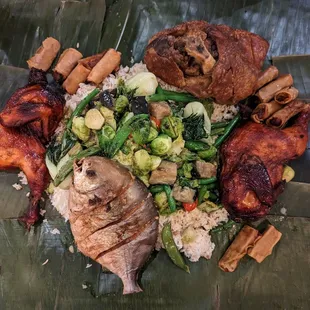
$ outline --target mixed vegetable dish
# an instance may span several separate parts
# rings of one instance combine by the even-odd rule
[[[61,134],[55,136],[47,151],[46,163],[53,180],[48,190],[52,191],[55,185],[67,190],[71,182],[73,161],[78,159],[96,154],[110,158],[129,168],[150,190],[160,214],[169,214],[183,208],[188,211],[198,208],[202,211],[209,212],[220,208],[217,178],[218,148],[239,120],[239,115],[229,122],[211,123],[210,119],[213,112],[213,103],[208,100],[199,101],[194,97],[187,93],[164,90],[159,86],[155,75],[149,72],[141,72],[125,82],[119,78],[117,89],[101,91],[96,88],[81,101],[74,111],[68,111],[65,128]]]

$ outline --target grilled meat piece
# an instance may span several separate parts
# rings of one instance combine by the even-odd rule
[[[224,25],[212,25],[202,21],[191,21],[179,25],[173,28],[164,30],[156,34],[151,38],[147,47],[144,59],[148,69],[167,83],[182,88],[200,98],[214,97],[218,103],[235,104],[253,93],[256,82],[259,76],[260,71],[269,46],[268,42],[259,36],[255,34],[242,30],[237,30]]]
[[[308,125],[310,110],[310,106],[306,105],[304,111],[298,116],[293,125],[282,130],[269,127],[266,125],[256,123],[249,121],[240,127],[235,129],[228,140],[224,143],[221,149],[221,158],[223,165],[221,173],[222,201],[224,206],[234,219],[238,220],[255,220],[266,215],[270,208],[276,201],[278,195],[283,191],[285,182],[282,179],[283,169],[283,165],[289,161],[302,155],[305,151],[308,139]]]
[[[7,128],[0,125],[0,170],[8,170],[18,168],[24,172],[27,178],[31,193],[29,209],[21,219],[29,229],[39,218],[39,204],[42,194],[47,186],[49,179],[49,174],[45,164],[45,149],[42,145],[31,133],[27,133],[15,128]]]
[[[90,257],[120,277],[124,285],[123,293],[128,294],[142,291],[137,282],[138,273],[154,248],[157,237],[158,220],[157,211],[151,195],[143,183],[133,177],[126,168],[111,160],[100,157],[89,157],[74,164],[74,172],[73,183],[70,189],[70,195],[69,204],[71,229],[78,247],[83,254]]]
[[[48,142],[58,125],[63,116],[63,110],[65,101],[63,95],[58,87],[54,84],[47,84],[45,72],[32,68],[30,72],[29,80],[29,84],[24,87],[19,89],[13,94],[0,114],[0,123],[6,127],[18,127],[26,125],[30,131],[44,143]]]

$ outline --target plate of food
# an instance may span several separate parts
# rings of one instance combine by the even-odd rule
[[[189,282],[193,296],[200,293],[195,292],[200,272],[216,277],[211,293],[217,298],[211,304],[220,306],[220,281],[226,281],[236,274],[245,281],[252,281],[248,270],[265,273],[264,264],[277,264],[282,242],[287,242],[288,233],[282,222],[287,212],[285,204],[281,209],[282,216],[274,217],[278,200],[295,192],[287,185],[295,178],[294,161],[303,156],[307,149],[310,108],[292,74],[275,61],[273,65],[265,63],[269,42],[256,33],[194,19],[160,31],[149,37],[142,61],[125,65],[122,60],[123,54],[112,46],[93,55],[83,55],[76,46],[63,48],[61,40],[47,36],[27,62],[30,71],[23,72],[24,85],[11,91],[0,113],[0,171],[19,170],[20,183],[13,184],[16,191],[28,186],[28,205],[11,228],[24,240],[34,235],[38,237],[38,245],[28,247],[36,252],[44,248],[37,256],[42,270],[52,265],[48,278],[58,277],[54,273],[60,257],[87,263],[85,268],[99,274],[97,281],[92,281],[91,273],[83,276],[77,264],[72,264],[67,272],[62,264],[60,276],[62,286],[73,285],[74,277],[66,282],[65,273],[80,273],[84,280],[79,287],[97,297],[102,290],[108,298],[128,298],[120,295],[142,296],[149,293],[152,288],[147,286],[158,272],[168,272],[163,287],[172,283],[177,287],[178,281]],[[184,297],[177,297],[177,290],[172,291],[180,306]],[[56,214],[57,221],[50,220],[46,214]],[[302,189],[300,194],[308,200],[307,189]],[[54,248],[55,254],[49,256],[49,248]]]

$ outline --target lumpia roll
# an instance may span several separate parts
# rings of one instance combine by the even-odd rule
[[[282,128],[285,126],[289,119],[296,115],[304,109],[306,105],[303,101],[297,100],[295,100],[291,102],[284,106],[284,108],[280,110],[275,113],[270,117],[267,119],[266,124],[272,127],[278,128]]]
[[[247,225],[245,225],[241,230],[232,243],[226,251],[224,255],[220,260],[218,265],[223,271],[228,272],[233,272],[237,267],[240,260],[246,255],[249,248],[254,246],[255,242],[259,237],[259,231]]]
[[[273,98],[276,93],[284,88],[289,87],[293,85],[293,79],[291,75],[290,74],[286,74],[279,77],[275,80],[271,82],[259,90],[256,94],[262,103],[263,102],[268,102]]]
[[[69,48],[65,50],[64,50],[59,59],[58,62],[53,71],[54,71],[53,75],[56,81],[57,80],[66,79],[70,73],[74,68],[82,57],[83,55],[77,50],[73,48]]]
[[[274,101],[272,101],[267,103],[262,103],[257,106],[253,111],[251,117],[254,122],[259,123],[263,122],[264,120],[268,118],[273,114],[282,108],[284,107],[280,104]]]
[[[90,72],[91,71],[82,65],[82,64],[78,64],[74,69],[69,75],[63,84],[63,88],[70,94],[75,94],[78,88],[79,88],[79,84],[85,82]]]
[[[92,70],[102,58],[106,53],[107,52],[106,50],[102,52],[101,53],[84,58],[79,61],[83,66],[90,70]]]
[[[275,94],[274,99],[277,103],[284,105],[292,101],[297,98],[299,92],[298,89],[297,89],[293,87],[288,87],[279,91]]]
[[[254,259],[259,263],[260,263],[268,256],[272,254],[272,251],[275,245],[278,243],[282,236],[282,233],[277,230],[274,226],[270,225],[268,225],[268,227],[264,232],[261,238],[255,243],[254,247],[249,249],[248,254],[248,255]]]
[[[37,50],[34,56],[30,58],[27,62],[30,69],[33,68],[39,69],[45,71],[49,69],[53,62],[57,54],[60,49],[60,43],[55,39],[51,37],[47,37],[42,43],[42,44]]]
[[[100,83],[119,66],[121,59],[121,53],[113,49],[109,49],[106,53],[102,58],[95,66],[91,71],[87,79],[87,81],[92,82],[90,83],[98,84]]]
[[[277,78],[279,73],[278,69],[274,66],[270,66],[265,70],[261,72],[258,78],[254,89],[255,91],[259,89],[268,83],[272,81]]]

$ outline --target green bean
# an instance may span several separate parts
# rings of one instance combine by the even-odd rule
[[[225,127],[230,123],[228,122],[219,122],[215,123],[212,123],[211,125],[211,129],[221,128]]]
[[[150,192],[154,195],[154,194],[159,193],[164,191],[164,186],[162,185],[154,185],[149,188]]]
[[[185,142],[185,148],[186,148],[191,151],[201,151],[208,150],[210,148],[209,145],[203,142],[199,141],[198,141],[189,140]]]
[[[172,100],[178,102],[185,102],[183,103],[191,102],[196,100],[196,98],[188,93],[181,93],[172,91],[168,91],[163,89],[159,86],[158,86],[155,94],[146,97],[147,102],[154,102]]]
[[[168,202],[169,207],[171,212],[174,212],[176,209],[176,202],[172,195],[172,193],[171,189],[169,185],[163,185],[164,190],[167,196]]]
[[[199,185],[207,185],[213,183],[217,181],[217,178],[216,177],[213,177],[209,178],[199,179]]]
[[[67,124],[67,128],[70,129],[71,129],[73,120],[75,116],[77,116],[81,115],[81,114],[89,103],[89,102],[101,91],[97,88],[90,93],[78,104],[76,108],[71,115],[69,120]]]
[[[216,129],[212,129],[210,135],[213,136],[217,135],[221,135],[225,132],[225,128],[214,128]]]
[[[208,161],[209,160],[213,159],[216,156],[217,152],[217,148],[213,145],[208,149],[203,151],[199,151],[198,154],[199,157],[203,159]]]
[[[218,187],[218,185],[215,181],[214,183],[212,183],[204,186],[207,186],[208,191],[209,190],[214,189]]]
[[[164,225],[161,235],[163,244],[170,258],[173,262],[174,264],[188,273],[190,273],[189,267],[185,264],[184,260],[179,251],[174,241],[171,229],[171,225],[170,222]]]
[[[222,136],[218,137],[214,144],[214,147],[219,147],[229,135],[233,129],[239,121],[241,118],[239,114],[237,114],[229,123],[225,129],[225,131]]]
[[[204,200],[205,195],[208,193],[208,187],[207,185],[203,185],[199,190],[198,197],[198,205],[200,205]]]

